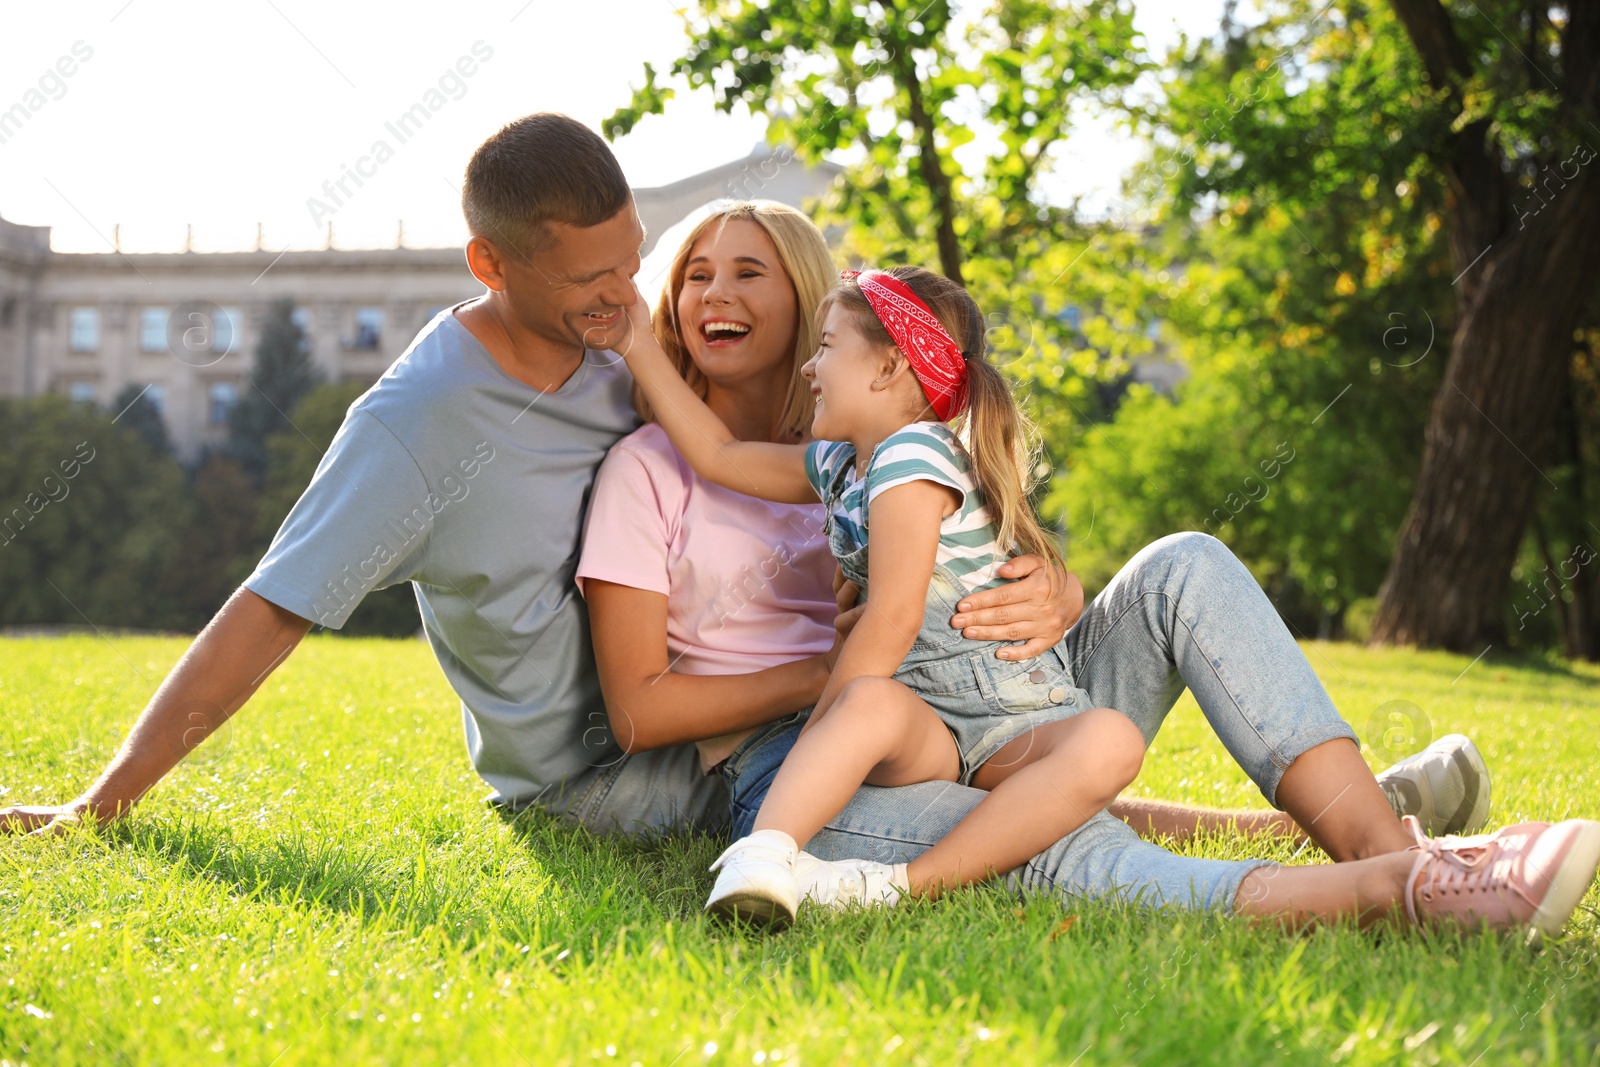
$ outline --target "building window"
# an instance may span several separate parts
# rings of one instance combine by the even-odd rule
[[[76,403],[98,404],[98,389],[96,383],[91,381],[73,381],[68,388],[68,394],[71,401]]]
[[[291,320],[301,331],[301,351],[308,354],[311,350],[311,316],[310,309],[296,306],[291,313]]]
[[[364,307],[356,309],[355,318],[355,339],[352,347],[356,349],[374,350],[380,347],[383,319],[383,312],[381,308],[373,307]]]
[[[212,342],[212,352],[221,355],[228,354],[237,348],[240,338],[242,318],[239,308],[219,308],[213,325]]]
[[[208,391],[208,423],[212,426],[221,426],[228,422],[230,413],[237,400],[237,387],[234,383],[219,382],[210,384]]]
[[[88,353],[97,351],[99,347],[99,311],[94,308],[73,308],[70,314],[69,327],[69,350],[76,353]]]
[[[163,308],[147,307],[140,310],[140,348],[142,352],[153,353],[167,350],[167,330],[168,310]]]

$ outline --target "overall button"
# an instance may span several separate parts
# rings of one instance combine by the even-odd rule
[[[1041,683],[1046,680],[1047,674],[1041,669],[1034,669],[1028,676],[1028,682],[1035,684]],[[1052,694],[1055,692],[1053,689]]]
[[[1066,698],[1067,694],[1064,688],[1058,686],[1051,689],[1048,694],[1049,701],[1054,704],[1061,704]]]

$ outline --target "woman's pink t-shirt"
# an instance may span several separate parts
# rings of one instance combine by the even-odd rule
[[[647,424],[615,444],[602,464],[593,487],[577,572],[578,585],[589,577],[667,595],[667,656],[671,671],[695,676],[750,673],[830,650],[834,637],[833,562],[823,528],[825,515],[822,505],[793,505],[768,502],[711,484],[694,473],[657,424]],[[708,770],[725,758],[750,731],[699,741],[702,764]]]

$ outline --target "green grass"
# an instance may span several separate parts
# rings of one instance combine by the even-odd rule
[[[119,827],[48,841],[0,841],[0,1059],[14,1063],[730,1063],[1600,1063],[1600,892],[1592,891],[1563,939],[1534,949],[1513,938],[1322,929],[1300,935],[1220,918],[1035,898],[1021,903],[992,887],[886,913],[805,916],[791,932],[766,939],[710,925],[699,914],[718,840],[682,837],[651,843],[599,839],[534,814],[509,823],[487,808],[464,753],[457,707],[423,643],[312,639],[267,683],[252,705]],[[1470,660],[1309,644],[1311,661],[1359,732],[1386,702],[1413,701],[1433,735],[1464,728],[1475,736],[1495,772],[1496,825],[1524,817],[1600,816],[1600,669]],[[96,772],[185,642],[172,638],[0,640],[0,803],[43,803],[70,796]],[[1186,697],[1165,727],[1134,792],[1195,802],[1264,806]],[[1191,845],[1197,855],[1243,855],[1237,839]]]

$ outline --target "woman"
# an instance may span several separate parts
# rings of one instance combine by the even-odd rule
[[[1248,572],[1216,540],[1194,533],[1165,539],[1138,554],[1074,627],[1077,675],[1096,697],[1138,724],[1149,742],[1185,682],[1264,795],[1301,823],[1338,860],[1387,855],[1368,863],[1310,869],[1180,858],[1141,840],[1104,812],[1013,875],[1018,883],[1097,895],[1120,889],[1160,902],[1201,904],[1297,920],[1386,913],[1437,896],[1429,887],[1456,868],[1431,842],[1403,829],[1330,701]],[[652,423],[615,447],[596,481],[579,567],[607,709],[616,738],[630,752],[696,740],[705,772],[720,772],[729,787],[735,835],[747,834],[766,787],[799,730],[795,719],[823,691],[835,639],[828,585],[832,574],[819,507],[770,504],[700,481]],[[812,313],[836,275],[823,238],[804,215],[781,205],[759,202],[730,206],[704,219],[678,250],[654,321],[659,339],[689,382],[739,439],[797,443],[810,423],[810,395],[797,370],[814,349]],[[866,789],[811,844],[819,857],[904,861],[941,837],[983,795],[942,782],[891,790]],[[823,870],[812,897],[825,902],[849,890],[848,870]],[[1545,922],[1563,903],[1539,899],[1519,921]],[[1589,847],[1586,827],[1563,838],[1564,853]],[[1557,896],[1572,895],[1575,875]]]

